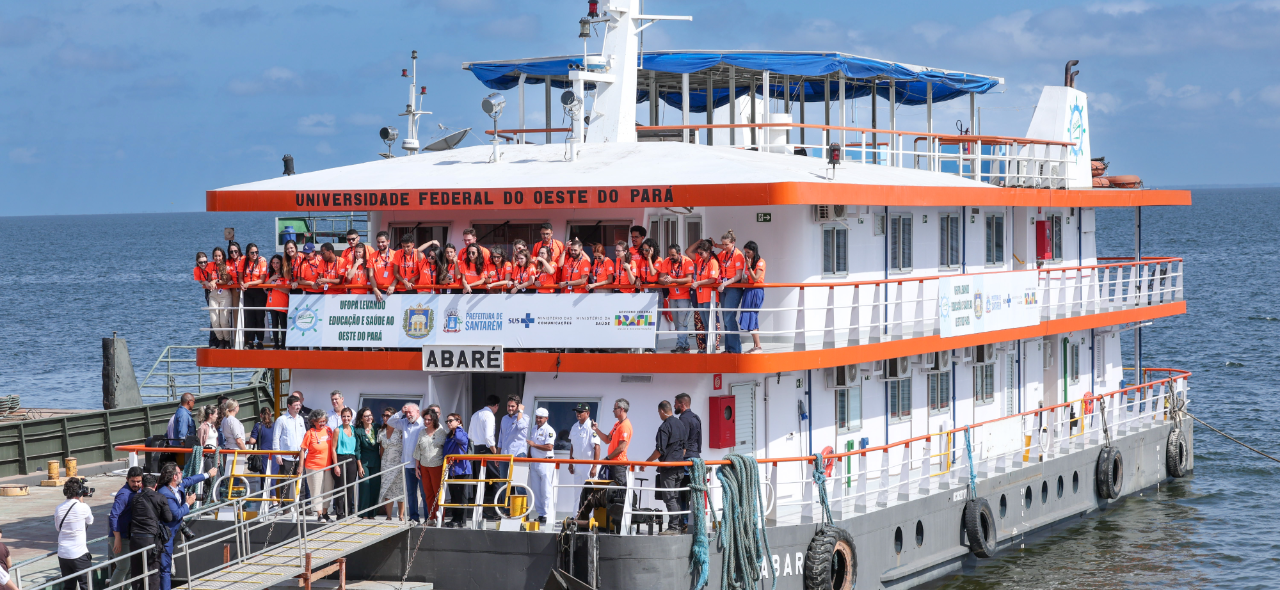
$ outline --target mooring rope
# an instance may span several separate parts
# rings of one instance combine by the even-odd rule
[[[722,486],[724,515],[720,522],[719,546],[723,553],[721,590],[735,590],[753,586],[762,578],[761,565],[770,553],[767,534],[762,522],[764,515],[764,505],[759,493],[760,483],[757,463],[752,457],[739,454],[731,454],[725,457],[731,464],[717,469],[717,476]],[[769,577],[776,589],[776,576]]]
[[[1280,463],[1280,460],[1249,445],[1236,439],[1229,435],[1209,425],[1189,412],[1183,410],[1181,411],[1206,427],[1234,442],[1270,460]]]
[[[817,486],[819,497],[823,512],[825,524],[833,524],[827,493],[825,485],[827,479],[825,475],[824,466],[824,455],[820,450],[814,457],[814,463],[813,482]]]
[[[968,467],[969,473],[969,480],[968,485],[970,498],[977,500],[976,485],[976,475],[973,460],[972,448],[971,443],[970,428],[966,428],[964,432]]]
[[[693,539],[691,545],[689,573],[695,577],[693,590],[700,590],[707,585],[709,576],[709,544],[706,517],[706,495],[708,488],[705,462],[699,458],[691,458],[692,466],[690,470],[691,479],[689,486],[691,496],[689,522]],[[710,514],[714,523],[715,515],[713,510]]]

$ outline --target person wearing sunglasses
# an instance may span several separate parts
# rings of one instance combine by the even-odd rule
[[[205,252],[198,252],[196,256],[195,265],[193,272],[193,279],[202,287],[207,308],[209,305],[209,301],[211,289],[209,285],[212,283],[213,272],[209,267],[208,258]],[[208,345],[211,348],[215,348],[218,343],[217,337],[211,329],[209,332]],[[213,328],[212,323],[209,327]]]
[[[266,260],[259,256],[259,249],[255,243],[248,243],[240,272],[241,280],[240,290],[244,304],[245,331],[244,336],[245,348],[262,350],[265,339],[267,292],[261,287],[269,276]]]
[[[342,256],[350,266],[356,250],[359,249],[364,251],[364,257],[366,261],[372,260],[375,253],[374,248],[367,244],[361,242],[359,232],[354,229],[349,229],[345,235],[345,241],[348,247],[342,252]]]

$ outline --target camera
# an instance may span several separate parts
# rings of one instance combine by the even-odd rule
[[[179,526],[179,532],[182,538],[182,542],[185,543],[189,542],[197,536],[189,527],[187,523],[184,520]]]
[[[95,491],[95,488],[89,487],[87,478],[81,477],[76,478],[71,478],[80,481],[80,487],[76,497],[81,498],[91,498]]]

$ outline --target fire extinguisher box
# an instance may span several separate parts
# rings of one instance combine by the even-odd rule
[[[1037,260],[1041,261],[1053,259],[1053,242],[1052,227],[1050,221],[1036,221],[1036,248]]]
[[[736,416],[735,397],[730,395],[714,396],[709,398],[709,414],[708,418],[709,424],[709,448],[720,449],[733,447],[736,435]]]

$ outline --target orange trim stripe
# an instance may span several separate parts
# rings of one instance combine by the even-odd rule
[[[662,355],[595,353],[504,353],[504,366],[508,372],[581,373],[730,373],[757,374],[820,368],[859,363],[998,342],[1033,338],[1178,315],[1186,313],[1186,301],[1043,322],[1034,326],[947,338],[932,336],[833,349],[762,354]],[[275,351],[198,349],[197,365],[208,367],[247,367],[264,368],[421,371],[421,353],[414,351]]]

